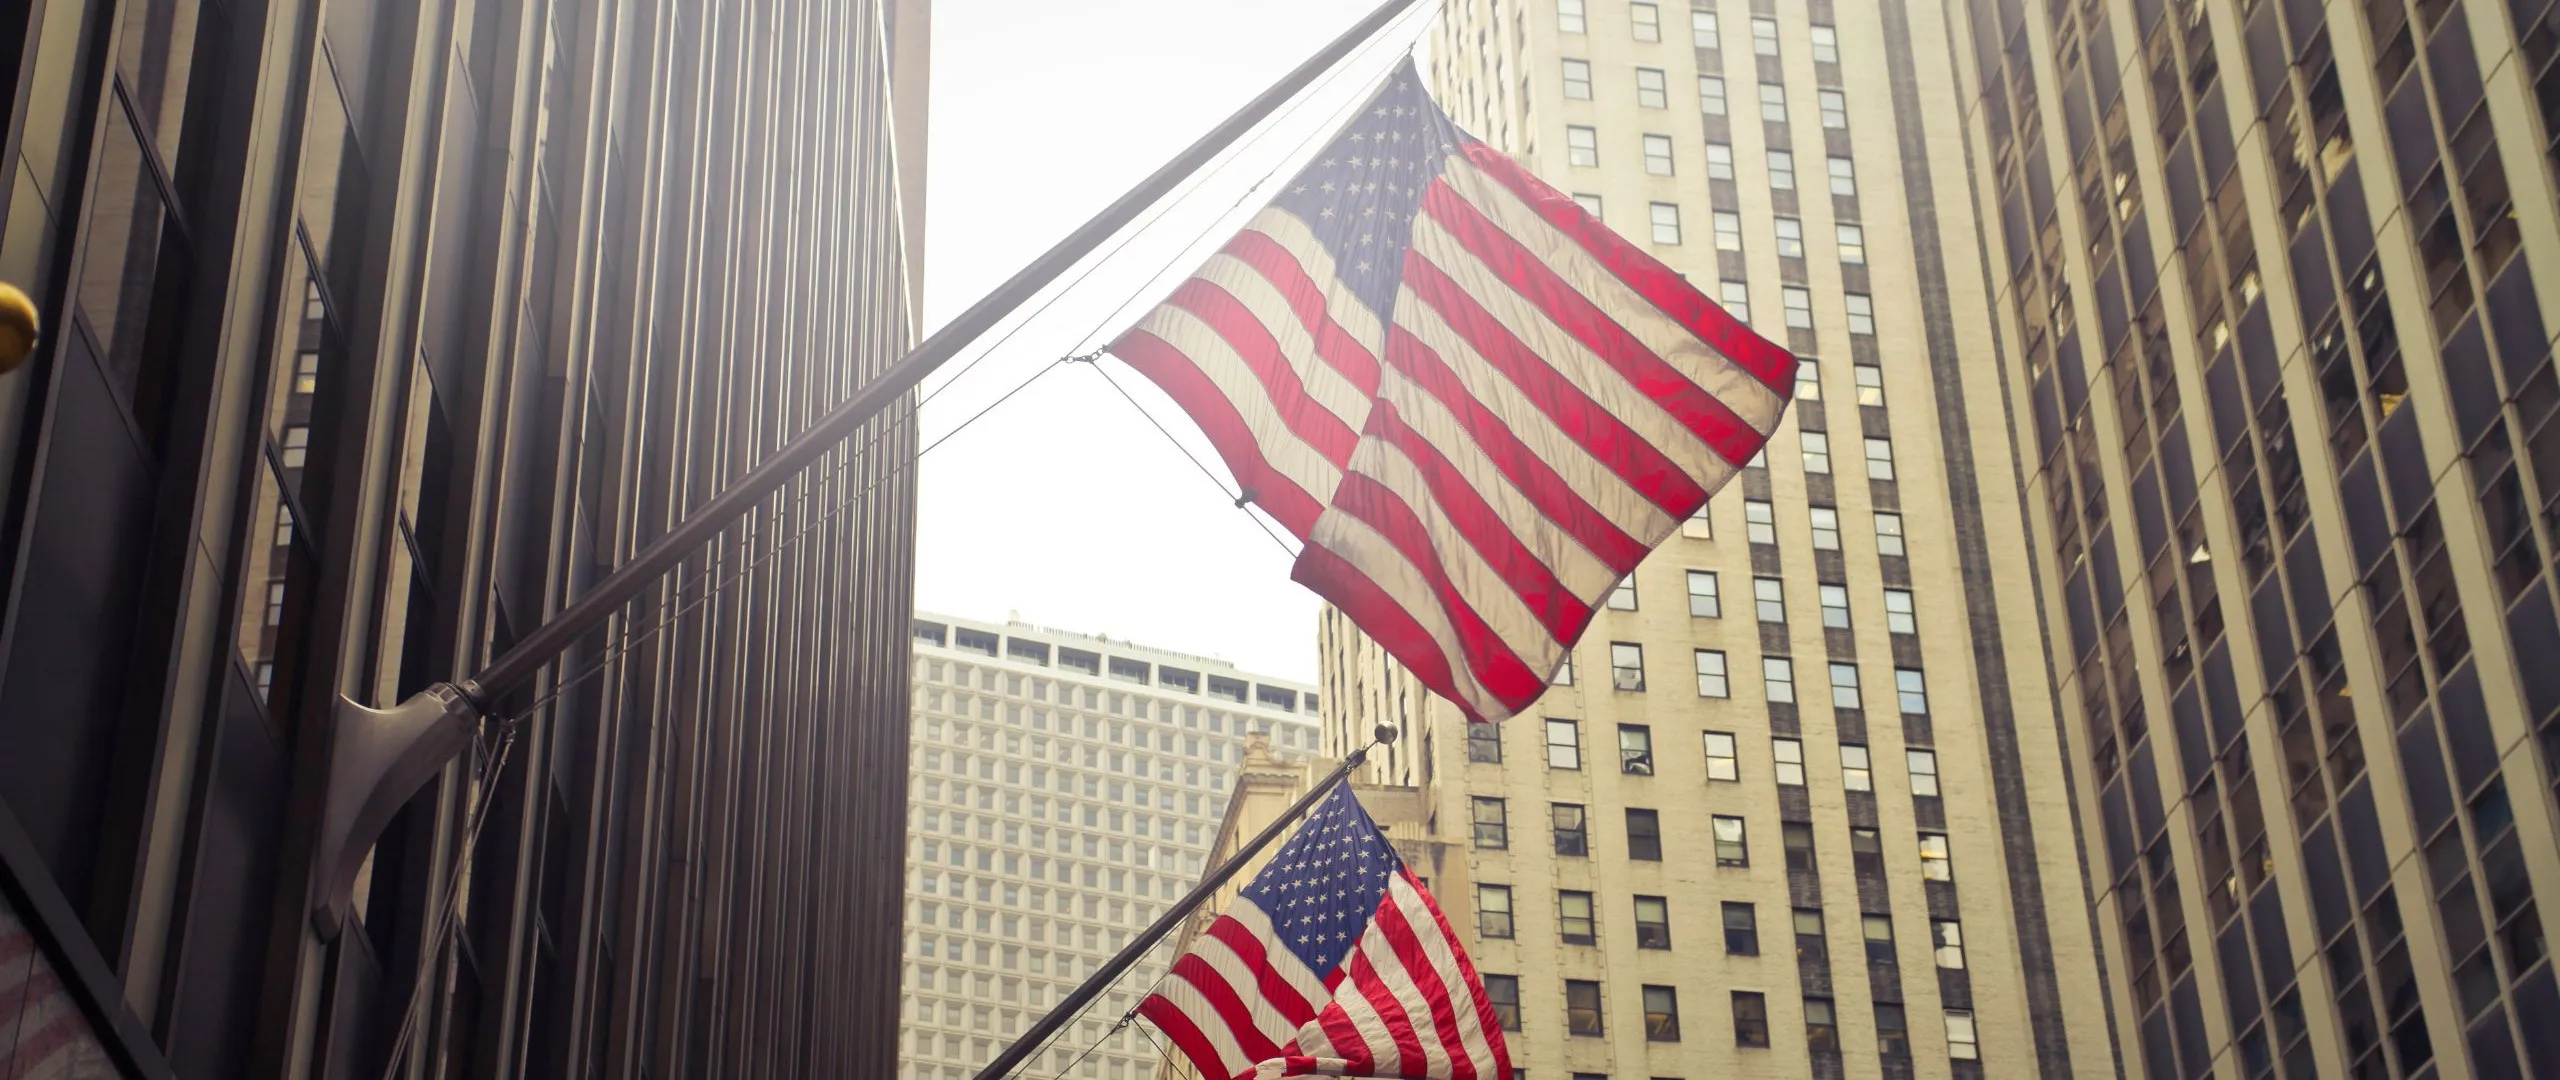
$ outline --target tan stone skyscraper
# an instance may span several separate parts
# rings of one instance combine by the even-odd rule
[[[1423,787],[1449,858],[1425,871],[1509,1013],[1514,1060],[1532,1076],[2114,1076],[2117,1050],[2078,841],[2082,814],[2058,724],[2025,519],[1966,150],[1954,31],[1936,2],[1454,2],[1430,52],[1435,91],[1462,125],[1519,159],[1803,358],[1799,399],[1765,455],[1624,585],[1539,708],[1498,728],[1468,730],[1331,612],[1323,623],[1328,747],[1362,737],[1376,719],[1404,724],[1412,751],[1375,778]]]

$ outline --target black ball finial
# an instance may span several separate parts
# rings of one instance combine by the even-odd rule
[[[1400,736],[1400,731],[1392,725],[1385,723],[1378,723],[1373,730],[1373,737],[1378,744],[1384,745],[1396,742]]]

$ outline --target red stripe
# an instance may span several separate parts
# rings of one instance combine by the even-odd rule
[[[1277,1051],[1278,1047],[1261,1030],[1255,1019],[1253,1007],[1223,975],[1194,951],[1179,956],[1168,975],[1191,986],[1205,1004],[1215,1012],[1218,1022],[1229,1031],[1248,1060],[1260,1060]]]
[[[1489,459],[1539,511],[1590,550],[1617,575],[1629,574],[1650,551],[1649,545],[1624,532],[1512,432],[1508,425],[1473,395],[1436,352],[1400,328],[1391,329],[1387,353],[1389,364],[1446,407]]]
[[[1524,205],[1576,243],[1655,306],[1688,328],[1784,398],[1793,396],[1794,356],[1740,324],[1673,271],[1595,220],[1568,197],[1547,186],[1505,156],[1476,140],[1465,140],[1461,151],[1478,170],[1511,191]]]
[[[1497,1080],[1508,1080],[1511,1069],[1499,1019],[1493,1010],[1480,976],[1436,901],[1408,867],[1399,871],[1414,889],[1432,918],[1436,931],[1449,943],[1452,959],[1464,984],[1471,992],[1478,1022],[1494,1058],[1489,1074]]]
[[[1195,277],[1180,285],[1165,304],[1190,312],[1226,341],[1262,385],[1285,426],[1339,467],[1347,465],[1358,435],[1341,418],[1312,397],[1272,333],[1251,310],[1217,284]]]
[[[1386,985],[1386,980],[1362,950],[1354,948],[1348,965],[1352,986],[1378,1015],[1386,1032],[1400,1056],[1398,1076],[1417,1077],[1426,1076],[1427,1054],[1413,1020]]]
[[[1435,502],[1457,530],[1504,580],[1561,644],[1575,641],[1587,624],[1595,605],[1572,593],[1435,445],[1403,421],[1391,402],[1378,401],[1367,425],[1372,436],[1396,447],[1416,466]]]
[[[1451,1061],[1451,1080],[1472,1080],[1476,1075],[1475,1063],[1465,1044],[1452,1010],[1448,989],[1439,975],[1438,968],[1400,908],[1391,885],[1383,897],[1376,918],[1382,939],[1391,946],[1398,961],[1428,1008],[1431,1025]]]
[[[1248,970],[1256,974],[1259,993],[1294,1028],[1314,1018],[1319,1002],[1310,1002],[1298,988],[1280,975],[1273,967],[1264,943],[1239,921],[1229,917],[1222,917],[1211,924],[1207,934],[1224,943],[1237,954]]]
[[[1355,1067],[1346,1070],[1345,1075],[1362,1075],[1374,1071],[1375,1055],[1365,1038],[1349,1018],[1345,1007],[1337,1002],[1328,1007],[1319,1019],[1322,1027],[1337,1054]]]
[[[1430,186],[1423,204],[1429,214],[1500,281],[1533,304],[1555,324],[1591,350],[1637,390],[1667,412],[1736,467],[1748,462],[1767,438],[1724,403],[1660,357],[1476,207],[1462,198],[1443,181]]]
[[[1707,492],[1665,453],[1585,393],[1514,336],[1463,287],[1416,250],[1405,258],[1404,286],[1438,312],[1453,330],[1489,365],[1520,390],[1521,395],[1564,434],[1670,516],[1683,519],[1705,500]]]
[[[1203,1078],[1231,1078],[1234,1074],[1228,1072],[1226,1063],[1213,1044],[1199,1030],[1188,1015],[1160,995],[1151,995],[1139,1006],[1139,1012],[1169,1038],[1189,1057]]]
[[[1468,668],[1488,693],[1509,706],[1524,706],[1544,690],[1543,680],[1470,605],[1447,572],[1433,544],[1429,529],[1402,499],[1367,475],[1349,472],[1338,487],[1332,509],[1370,525],[1417,569],[1448,619]]]
[[[1483,717],[1462,697],[1451,674],[1451,659],[1416,619],[1363,572],[1323,546],[1308,543],[1293,566],[1292,578],[1335,605],[1420,681],[1461,710],[1471,721],[1484,722],[1504,717]]]
[[[1112,344],[1110,351],[1162,388],[1193,420],[1209,438],[1236,479],[1273,518],[1302,540],[1310,534],[1323,505],[1316,494],[1305,491],[1270,466],[1253,434],[1232,402],[1179,349],[1148,331],[1134,329]]]
[[[1331,317],[1325,292],[1286,248],[1268,235],[1248,228],[1231,240],[1224,251],[1262,273],[1286,299],[1315,342],[1318,355],[1368,395],[1375,395],[1380,375],[1379,362],[1370,347],[1360,342]]]

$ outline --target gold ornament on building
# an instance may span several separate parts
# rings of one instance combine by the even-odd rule
[[[14,284],[0,282],[0,375],[6,375],[24,365],[32,356],[39,338],[39,323],[37,310],[31,298]]]

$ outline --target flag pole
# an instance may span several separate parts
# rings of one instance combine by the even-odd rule
[[[1320,781],[1225,862],[1212,869],[1201,881],[1060,1001],[1056,1006],[975,1075],[974,1080],[1003,1080],[1140,960],[1152,947],[1204,903],[1295,822],[1365,762],[1368,750],[1394,742],[1399,732],[1393,727],[1382,723],[1374,729],[1373,742],[1350,752],[1333,772]]]
[[[797,436],[469,678],[435,684],[389,709],[374,709],[340,696],[333,709],[329,772],[315,851],[311,919],[323,940],[333,940],[350,905],[360,861],[400,807],[470,745],[476,725],[503,696],[523,686],[580,638],[600,626],[666,573],[915,388],[922,380],[1060,277],[1420,0],[1384,0],[1374,10],[912,350]]]

